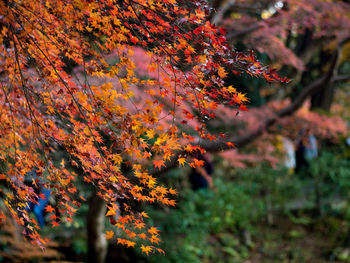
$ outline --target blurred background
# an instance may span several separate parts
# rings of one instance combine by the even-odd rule
[[[202,169],[186,167],[175,168],[158,176],[160,182],[177,190],[177,206],[173,208],[157,205],[143,207],[149,215],[149,224],[159,226],[162,242],[160,246],[166,253],[146,256],[138,250],[117,245],[115,240],[105,244],[109,247],[104,262],[158,262],[176,262],[180,263],[213,262],[221,263],[258,262],[350,262],[350,135],[349,131],[350,109],[350,2],[327,0],[289,0],[281,1],[217,0],[208,2],[210,13],[208,18],[214,25],[225,28],[228,42],[239,51],[254,50],[259,60],[264,64],[275,68],[279,75],[291,79],[287,84],[268,83],[262,79],[253,78],[248,75],[228,75],[225,80],[227,85],[231,85],[249,98],[248,111],[220,108],[216,119],[208,123],[208,129],[214,133],[226,132],[237,135],[237,141],[245,135],[257,131],[252,137],[230,150],[210,153],[198,157],[206,163]],[[88,233],[95,216],[93,196],[94,189],[81,182],[76,182],[88,200],[80,209],[75,221],[63,223],[56,229],[46,223],[44,213],[41,233],[51,240],[45,251],[30,245],[22,239],[20,230],[9,219],[0,225],[0,262],[86,262],[89,258]],[[144,52],[140,51],[135,58],[135,65],[142,70]],[[64,158],[65,152],[56,151],[55,155],[57,160]],[[105,231],[111,228],[110,222],[105,219]],[[67,71],[76,70],[67,61]],[[55,200],[51,197],[49,202],[54,204]],[[272,123],[267,120],[277,117]]]

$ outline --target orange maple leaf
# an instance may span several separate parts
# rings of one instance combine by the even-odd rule
[[[47,205],[49,206],[46,206],[45,211],[49,213],[56,211],[55,210],[51,205]]]
[[[52,220],[55,220],[59,218],[55,215],[57,214],[52,214],[48,217]]]
[[[159,230],[156,228],[152,226],[152,228],[151,226],[148,230],[148,232],[153,235],[158,235]]]
[[[136,242],[131,241],[127,240],[126,245],[128,247],[134,247],[136,244]]]
[[[158,244],[160,240],[158,236],[156,235],[152,235],[150,239],[149,237],[149,239],[151,243],[155,243]]]
[[[163,166],[165,166],[164,160],[160,160],[156,161],[157,160],[153,161],[154,166],[159,169]]]
[[[126,245],[128,241],[128,240],[120,238],[117,238],[117,243],[122,245]]]
[[[235,102],[238,104],[242,104],[240,103],[246,102],[248,101],[247,96],[246,98],[245,94],[238,92],[234,95]]]
[[[190,166],[190,167],[194,168],[203,166],[204,165],[204,161],[203,160],[199,160],[195,158],[192,160],[194,161],[189,164]]]
[[[174,189],[170,188],[168,189],[169,193],[169,194],[176,195],[177,193],[178,192]]]
[[[51,223],[53,227],[58,227],[59,225],[59,223],[55,221],[52,221]]]
[[[175,200],[171,200],[168,202],[168,206],[169,205],[174,207],[176,204]]]
[[[141,249],[144,254],[145,252],[147,256],[151,251],[152,253],[153,248],[151,246],[147,246],[141,245]]]
[[[189,144],[185,146],[187,147],[184,148],[184,150],[188,152],[192,152],[195,148],[195,147]]]
[[[220,77],[221,78],[225,78],[227,75],[227,73],[226,73],[224,68],[220,66],[218,68],[218,74]]]
[[[235,146],[234,143],[230,142],[226,142],[226,144],[230,147],[234,147]]]
[[[148,218],[149,217],[147,213],[143,211],[143,212],[140,213],[142,217]]]
[[[117,215],[116,210],[112,207],[113,208],[109,208],[108,213],[107,211],[106,216],[113,216]]]
[[[106,234],[104,235],[106,239],[111,239],[114,235],[114,234],[113,230],[109,231],[106,231]]]
[[[145,227],[145,223],[141,222],[137,222],[136,224],[135,222],[135,228],[141,229]]]
[[[165,253],[162,249],[158,248],[156,250],[160,253],[165,254]]]
[[[146,234],[145,233],[141,233],[137,236],[139,236],[139,238],[144,239],[146,239]]]

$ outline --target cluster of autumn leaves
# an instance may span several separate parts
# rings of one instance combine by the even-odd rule
[[[48,241],[38,234],[38,225],[35,219],[30,217],[26,208],[28,202],[36,202],[41,196],[34,191],[36,187],[45,187],[51,190],[57,201],[55,207],[46,206],[52,226],[57,227],[63,221],[71,221],[84,199],[80,194],[77,181],[81,180],[94,185],[98,193],[108,204],[107,216],[115,227],[126,235],[125,239],[118,237],[117,242],[132,247],[141,242],[141,250],[147,254],[152,251],[162,251],[154,246],[159,242],[158,230],[145,224],[146,214],[134,212],[132,208],[124,209],[122,215],[116,216],[119,199],[130,199],[149,203],[158,202],[165,205],[175,206],[175,190],[158,185],[150,171],[162,168],[178,151],[184,151],[177,161],[181,166],[188,162],[191,167],[203,165],[201,161],[190,156],[205,150],[197,145],[198,140],[215,140],[216,136],[206,132],[206,120],[214,118],[218,103],[244,110],[247,98],[232,87],[225,87],[224,79],[229,71],[236,73],[246,72],[251,75],[265,77],[268,81],[281,80],[274,72],[262,67],[252,53],[246,54],[231,50],[226,44],[223,32],[206,21],[207,7],[194,1],[175,1],[137,0],[115,1],[111,0],[93,1],[82,0],[66,1],[49,0],[41,1],[14,1],[0,1],[1,30],[0,37],[1,96],[0,127],[0,158],[7,166],[0,176],[5,203],[11,214],[25,230],[26,238],[42,246]],[[133,59],[135,50],[141,47],[150,61],[147,68],[147,76],[139,75]],[[67,155],[66,162],[55,162],[53,152],[63,148]],[[26,175],[34,169],[39,177],[32,179],[32,185],[25,184]],[[67,64],[75,64],[81,73],[67,70]],[[115,232],[111,231],[106,232],[106,238],[112,239]],[[128,166],[128,172],[122,171],[122,165]],[[134,93],[142,91],[142,99]],[[147,239],[152,245],[143,244]]]

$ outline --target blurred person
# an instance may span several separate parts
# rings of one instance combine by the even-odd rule
[[[296,167],[296,163],[295,148],[293,141],[290,139],[281,135],[277,135],[277,149],[282,152],[283,152],[284,156],[283,157],[283,162],[286,168],[287,166],[289,173],[293,173]]]
[[[199,154],[193,158],[197,158],[196,159],[204,161],[204,162],[203,166],[192,168],[190,176],[190,181],[193,190],[205,189],[209,187],[213,189],[214,185],[213,184],[212,173],[213,175],[213,166],[211,158],[211,156],[207,154]]]
[[[36,172],[37,171],[33,171],[28,173],[25,179],[25,181],[26,185],[31,186],[39,197],[36,201],[37,202],[28,202],[27,205],[26,211],[28,211],[28,213],[33,212],[39,224],[40,228],[45,227],[44,210],[46,206],[49,202],[51,191],[43,186],[40,182],[40,180],[38,184],[33,182],[38,178]]]
[[[316,137],[312,134],[310,129],[302,129],[299,135],[299,139],[297,143],[295,155],[296,155],[296,172],[299,172],[308,167],[310,161],[318,156],[318,149]]]

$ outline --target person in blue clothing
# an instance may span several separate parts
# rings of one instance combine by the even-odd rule
[[[318,149],[316,137],[311,133],[310,129],[302,129],[300,133],[300,137],[297,144],[296,151],[296,172],[299,172],[303,170],[309,166],[310,161],[318,156]]]
[[[33,180],[37,179],[37,176],[36,171],[31,171],[33,172],[29,172],[26,178],[26,184],[31,186],[39,197],[37,201],[35,202],[28,202],[27,204],[26,211],[31,212],[33,212],[37,220],[39,225],[41,228],[45,226],[44,211],[45,208],[49,201],[49,199],[51,191],[43,186],[39,184],[35,185],[33,184]]]
[[[308,143],[305,150],[305,158],[310,161],[318,156],[318,149],[316,137],[312,134],[310,130],[308,130],[307,133]]]
[[[190,180],[192,187],[193,190],[205,189],[209,187],[213,189],[213,182],[212,178],[213,170],[213,166],[209,156],[200,154],[195,157],[196,159],[204,161],[204,165],[200,167],[192,168],[192,170],[190,176]]]

